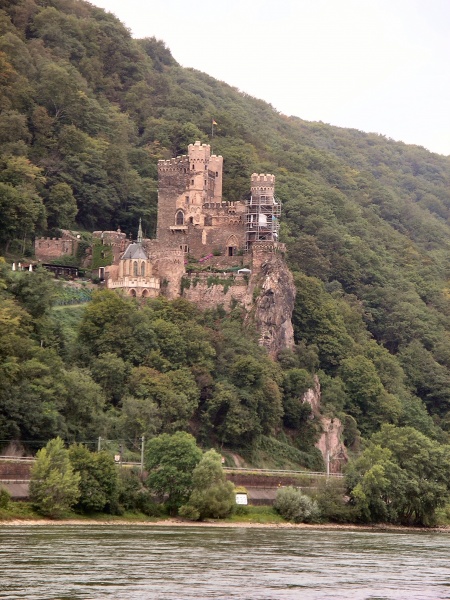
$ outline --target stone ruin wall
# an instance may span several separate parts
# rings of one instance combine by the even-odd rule
[[[235,275],[215,273],[193,273],[182,278],[183,289],[181,296],[194,303],[202,310],[213,309],[222,306],[227,313],[237,304],[248,306],[248,280],[242,275]],[[211,283],[218,280],[221,283]]]
[[[45,263],[67,256],[75,256],[77,252],[79,243],[77,238],[71,234],[63,232],[63,235],[59,238],[43,237],[35,239],[34,249],[36,260]]]

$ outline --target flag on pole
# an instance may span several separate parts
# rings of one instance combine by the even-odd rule
[[[217,125],[217,123],[213,118],[212,121],[212,125],[214,125],[212,126]]]

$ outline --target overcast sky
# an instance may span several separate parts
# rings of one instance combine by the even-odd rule
[[[403,142],[421,145],[435,152],[450,155],[450,0],[223,0],[215,2],[192,0],[91,0],[92,4],[102,7],[113,13],[128,27],[136,38],[155,36],[165,42],[180,65],[197,69],[226,82],[253,96],[266,100],[282,113],[311,121],[317,121],[379,133]]]

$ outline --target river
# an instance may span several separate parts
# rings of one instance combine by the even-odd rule
[[[187,527],[122,525],[30,526],[0,526],[0,598],[36,600],[126,600],[145,599],[178,600],[194,598],[238,599],[243,600],[298,599],[304,600],[341,599],[450,599],[450,534],[430,532],[380,532],[308,529]]]

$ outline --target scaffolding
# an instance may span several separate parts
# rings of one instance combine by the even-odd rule
[[[246,251],[250,250],[253,242],[262,241],[270,241],[277,242],[279,237],[279,233],[281,209],[281,202],[272,194],[268,190],[262,193],[256,190],[252,190],[252,195],[247,204],[246,217]]]

